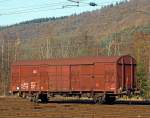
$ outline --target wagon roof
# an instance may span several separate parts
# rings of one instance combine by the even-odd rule
[[[118,61],[121,57],[125,57],[123,56],[98,56],[94,57],[85,57],[69,58],[64,58],[54,59],[50,59],[38,61],[19,61],[14,63],[13,65],[69,65],[73,64],[71,65],[78,64],[90,64],[101,62],[106,63],[104,62],[114,63],[118,62]],[[127,55],[125,56],[130,56],[128,55]]]

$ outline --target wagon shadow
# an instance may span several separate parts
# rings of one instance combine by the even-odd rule
[[[92,100],[50,100],[52,101],[47,102],[50,103],[65,104],[94,104],[96,103]],[[127,100],[129,101],[117,101],[113,104],[110,105],[150,105],[150,100],[140,101],[131,101]],[[109,105],[107,104],[102,104],[105,105]],[[100,103],[99,105],[101,105]]]
[[[65,104],[95,104],[93,100],[52,100],[47,103],[52,103]]]
[[[115,104],[120,104],[133,105],[150,105],[150,100],[136,101],[131,101],[133,100],[129,101],[131,100],[122,101],[124,100],[119,100],[118,102],[117,100]]]

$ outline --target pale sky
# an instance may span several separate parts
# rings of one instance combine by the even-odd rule
[[[101,8],[101,6],[107,5],[113,3],[115,4],[118,1],[118,2],[123,0],[76,0],[76,1],[80,1],[79,7],[75,6],[71,6],[73,5],[77,5],[76,3],[70,2],[67,0],[0,0],[0,26],[10,25],[24,21],[29,20],[31,20],[39,18],[53,17],[66,16],[73,14],[77,14],[88,11],[96,10]],[[97,4],[99,6],[93,7],[87,4],[91,2],[93,2]],[[67,6],[65,7],[63,9],[63,6]]]

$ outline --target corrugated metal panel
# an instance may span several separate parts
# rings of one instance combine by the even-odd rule
[[[71,73],[71,79],[70,77],[71,81],[71,91],[80,91],[81,90],[80,87],[81,89],[80,82],[80,65],[74,65],[76,66],[71,66],[71,70],[70,75]]]
[[[100,91],[98,90],[104,91],[105,89],[105,67],[104,63],[96,63],[94,67],[94,79],[93,77],[94,83],[93,81],[94,85],[94,90],[96,91]]]
[[[117,73],[116,68],[116,64],[112,63],[111,64],[107,63],[109,64],[105,64],[105,79],[104,77],[105,81],[104,79],[105,83],[105,91],[115,91],[116,89],[116,71]]]
[[[137,85],[136,74],[135,76],[136,72],[136,63],[135,59],[130,56],[123,56],[123,57],[119,59],[117,67],[118,72],[117,70],[117,74],[118,75],[117,82],[118,80],[117,85],[117,89],[118,89],[126,90],[135,88],[137,87],[136,83]]]
[[[61,88],[59,88],[63,91],[69,91],[70,89],[70,67],[68,66],[62,66],[61,71],[61,80],[62,80],[60,84],[61,86]]]
[[[39,73],[40,75],[38,66],[20,66],[20,78],[21,82],[20,80],[21,85],[22,86],[20,86],[22,91],[38,91],[39,89],[40,83],[39,78],[40,80]]]
[[[43,66],[39,66],[40,76],[40,90],[43,91],[48,91],[49,83],[48,70],[48,66],[46,65],[41,65]]]
[[[57,70],[56,66],[48,66],[48,70],[49,82],[49,90],[52,91],[56,91],[57,89]]]
[[[92,80],[93,82],[93,67],[95,66],[91,65],[81,65],[80,68],[80,75],[79,73],[80,77],[80,90],[83,91],[92,91],[93,89]]]
[[[49,90],[52,91],[69,91],[70,87],[70,77],[69,79],[70,75],[70,70],[69,66],[48,66],[48,70],[49,86]]]

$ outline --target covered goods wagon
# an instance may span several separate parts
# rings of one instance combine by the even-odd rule
[[[47,102],[49,97],[53,97],[57,95],[68,96],[89,97],[93,98],[95,102],[111,102],[109,103],[115,102],[116,96],[123,95],[128,95],[134,93],[137,89],[137,82],[135,74],[136,72],[136,62],[134,58],[128,55],[123,56],[103,57],[102,56],[94,57],[66,58],[68,59],[52,59],[40,61],[19,61],[13,64],[11,70],[11,78],[10,91],[14,94],[19,93],[19,95],[24,97],[28,96],[34,101],[38,101],[39,99],[43,102]]]

